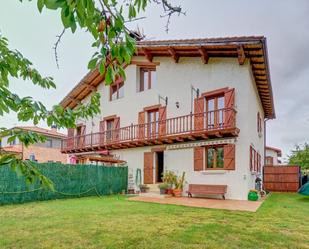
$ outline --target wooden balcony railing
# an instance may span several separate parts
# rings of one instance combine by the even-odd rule
[[[192,140],[200,138],[198,137],[206,138],[209,136],[214,136],[221,137],[225,135],[231,135],[235,136],[239,133],[236,127],[236,111],[232,108],[224,108],[217,110],[195,114],[191,114],[154,122],[141,124],[137,124],[106,131],[71,137],[64,139],[61,146],[62,152],[66,152],[101,149],[116,149],[149,145],[155,144],[170,143],[178,141],[183,141],[187,139]]]

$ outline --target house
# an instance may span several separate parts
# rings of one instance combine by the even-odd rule
[[[279,159],[282,155],[282,153],[280,149],[274,147],[266,146],[265,149],[265,165],[280,165],[281,163],[280,159]]]
[[[101,114],[90,120],[79,120],[76,129],[68,129],[68,137],[62,142],[62,152],[74,157],[84,155],[83,160],[87,160],[85,154],[107,151],[118,159],[126,161],[134,180],[138,171],[142,173],[142,183],[155,184],[161,181],[162,171],[171,170],[179,174],[186,172],[187,189],[189,184],[227,185],[226,199],[246,199],[249,190],[254,188],[256,176],[261,174],[264,163],[265,133],[265,120],[276,118],[268,63],[266,38],[253,36],[206,39],[143,41],[137,42],[137,51],[130,64],[125,66],[126,80],[119,78],[110,86],[104,85],[104,76],[100,75],[97,69],[88,73],[61,102],[62,107],[74,108],[80,103],[89,102],[91,92],[96,91],[101,94]]]
[[[9,142],[7,137],[1,138],[1,149],[2,153],[7,153],[14,154],[20,158],[24,160],[31,160],[36,161],[41,163],[46,162],[56,162],[67,163],[67,155],[61,153],[61,141],[67,137],[65,134],[58,132],[56,128],[48,129],[41,128],[36,126],[19,126],[11,128],[15,130],[20,130],[33,132],[37,133],[46,137],[46,141],[45,142],[33,144],[27,147],[22,144],[16,137],[15,140]]]

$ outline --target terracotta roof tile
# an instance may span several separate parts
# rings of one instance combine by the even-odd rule
[[[66,135],[55,130],[42,128],[41,127],[33,126],[17,126],[13,128],[25,130],[28,131],[30,131],[47,135],[55,137],[65,138],[66,136]]]

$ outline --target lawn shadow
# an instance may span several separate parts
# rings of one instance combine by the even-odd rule
[[[300,196],[300,198],[296,200],[301,202],[305,202],[309,203],[309,196]]]

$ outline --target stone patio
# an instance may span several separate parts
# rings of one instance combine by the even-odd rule
[[[128,198],[129,201],[136,201],[154,203],[165,204],[169,204],[193,207],[205,208],[220,209],[237,211],[241,211],[256,212],[263,202],[263,200],[256,201],[234,200],[209,199],[204,198],[172,197],[166,197],[153,194],[141,194],[143,195]]]

